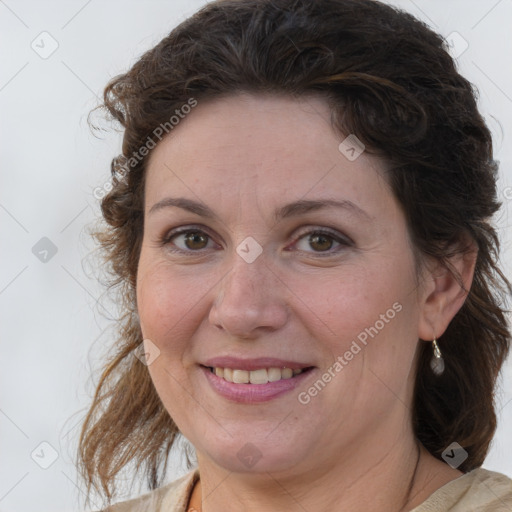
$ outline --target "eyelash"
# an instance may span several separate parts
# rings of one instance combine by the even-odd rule
[[[322,257],[331,256],[340,251],[340,246],[349,247],[353,242],[347,238],[343,238],[334,231],[327,228],[320,228],[318,229],[313,229],[299,233],[294,243],[295,244],[308,235],[319,235],[328,236],[340,245],[337,249],[325,251],[312,251],[313,254]],[[209,233],[200,227],[190,226],[179,228],[167,233],[160,239],[160,244],[164,246],[172,244],[172,239],[182,234],[186,234],[192,232],[202,234],[207,236],[210,241],[214,238]],[[208,249],[190,250],[191,249],[186,250],[174,247],[171,251],[184,254],[191,253],[201,253]],[[305,252],[310,253],[310,251],[302,251]]]

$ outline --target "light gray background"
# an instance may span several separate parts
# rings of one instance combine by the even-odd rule
[[[102,357],[112,337],[106,312],[96,303],[102,292],[85,257],[93,247],[86,228],[99,215],[99,203],[92,191],[108,182],[110,159],[120,152],[121,135],[112,131],[97,139],[90,133],[86,121],[88,112],[96,105],[107,80],[130,67],[143,52],[153,46],[177,24],[203,4],[202,0],[147,1],[95,0],[26,1],[0,0],[0,34],[2,51],[0,64],[1,166],[0,213],[3,255],[0,270],[1,343],[0,466],[0,512],[81,510],[73,459],[81,420],[92,395]],[[500,193],[505,204],[497,219],[503,247],[502,259],[507,276],[512,276],[511,224],[509,219],[512,206],[512,75],[511,0],[397,0],[392,3],[405,8],[455,43],[453,51],[459,53],[468,45],[458,59],[461,72],[479,88],[481,109],[494,135],[497,159],[501,161]],[[510,359],[503,373],[499,394],[499,429],[484,467],[512,475],[512,364]],[[42,237],[50,238],[58,253],[42,263],[31,250]],[[185,471],[183,460],[177,457],[168,478],[176,478]],[[58,44],[56,51],[45,59],[40,54],[51,51],[51,44]],[[39,466],[51,463],[53,455],[58,457],[47,470]]]

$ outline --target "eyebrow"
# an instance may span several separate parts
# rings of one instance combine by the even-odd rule
[[[372,218],[369,214],[354,203],[348,200],[321,199],[311,200],[306,200],[302,199],[285,205],[275,210],[274,215],[275,221],[329,208],[338,208],[347,210],[361,218],[368,220]],[[207,218],[216,218],[217,216],[209,207],[197,201],[185,198],[177,198],[167,197],[154,204],[147,213],[151,214],[166,208],[173,207],[181,208],[199,216]]]

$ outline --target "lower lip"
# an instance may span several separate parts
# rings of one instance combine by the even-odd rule
[[[311,368],[291,378],[263,384],[241,384],[231,383],[216,375],[207,367],[202,366],[200,367],[211,386],[217,393],[229,400],[240,403],[259,403],[269,401],[293,390],[307,378],[313,369]]]

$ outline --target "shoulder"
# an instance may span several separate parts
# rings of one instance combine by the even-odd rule
[[[415,508],[410,512],[469,512],[473,511],[484,512],[503,512],[512,510],[512,480],[506,475],[481,468],[477,468],[449,482],[437,490],[424,502],[419,506]]]
[[[198,469],[195,469],[180,478],[169,483],[159,488],[133,499],[117,503],[100,511],[104,512],[186,512],[190,495],[195,484],[199,477]]]

